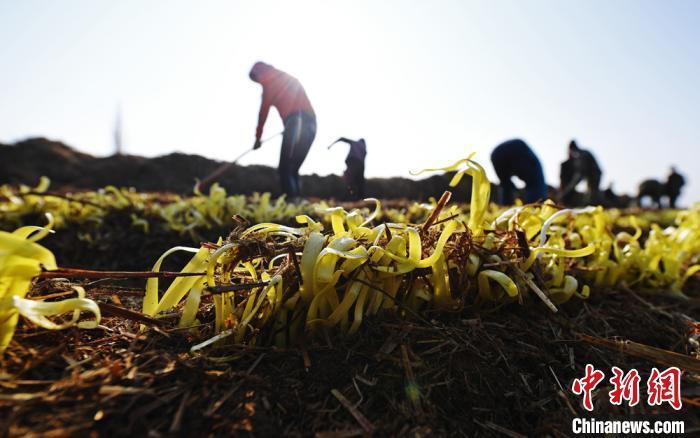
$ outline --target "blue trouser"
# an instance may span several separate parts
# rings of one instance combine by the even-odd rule
[[[503,143],[497,146],[492,153],[491,158],[493,165],[501,184],[501,195],[499,201],[501,205],[513,205],[515,188],[511,179],[514,175],[526,183],[524,202],[529,203],[545,198],[547,194],[547,189],[542,168],[538,158],[523,140],[515,139]]]
[[[314,116],[304,112],[297,112],[287,117],[284,123],[284,131],[278,171],[282,190],[289,198],[295,198],[300,196],[301,190],[299,178],[299,169],[306,157],[316,134],[316,121]]]

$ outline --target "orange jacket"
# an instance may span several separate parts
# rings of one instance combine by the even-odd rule
[[[294,113],[302,111],[307,113],[315,117],[314,111],[304,89],[298,80],[292,76],[269,65],[262,63],[257,63],[251,71],[251,78],[262,85],[263,89],[262,100],[256,132],[256,140],[261,139],[263,128],[265,123],[271,106],[274,106],[283,120]]]

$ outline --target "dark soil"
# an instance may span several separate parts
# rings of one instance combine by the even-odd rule
[[[191,193],[197,178],[202,180],[224,163],[195,155],[178,153],[152,158],[129,155],[117,155],[109,157],[97,157],[79,152],[62,143],[41,138],[33,138],[10,145],[0,145],[0,183],[36,185],[42,175],[52,180],[52,190],[63,192],[74,190],[96,189],[109,185],[120,187],[133,187],[140,191],[160,192]],[[430,196],[438,198],[448,186],[450,176],[440,175],[416,181],[405,178],[371,178],[366,181],[366,196],[387,199],[407,198],[417,200],[427,200]],[[270,192],[275,196],[280,194],[276,169],[265,166],[235,166],[220,178],[219,183],[231,193],[240,194]],[[340,176],[335,175],[321,176],[313,174],[302,176],[303,193],[305,197],[345,199],[349,196],[344,182]],[[467,200],[471,191],[467,182],[456,189],[455,199]]]
[[[686,433],[700,431],[700,364],[694,332],[700,330],[700,284],[690,283],[689,300],[614,290],[595,290],[588,301],[573,299],[553,315],[540,303],[514,304],[498,307],[470,305],[457,314],[429,314],[420,320],[389,314],[367,321],[362,330],[350,339],[331,332],[325,339],[312,339],[288,349],[225,345],[191,354],[188,348],[212,335],[212,304],[206,300],[199,317],[203,324],[195,333],[176,329],[176,318],[166,319],[166,326],[139,331],[138,321],[106,315],[99,329],[47,332],[22,321],[11,344],[0,361],[0,434],[12,436],[161,435],[190,436],[212,435],[297,436],[570,436],[572,418],[593,416],[597,419],[686,420]],[[649,407],[644,401],[634,408],[612,406],[607,399],[611,366],[639,370],[642,376],[641,395],[645,397],[645,382],[652,367],[664,368],[678,364],[684,371],[682,389],[684,408],[677,412],[667,407]],[[104,252],[64,252],[59,259],[64,266],[88,265],[109,268],[125,261],[127,253],[149,266],[155,258],[139,253],[157,241],[137,242],[109,234],[103,238]],[[140,311],[144,281],[83,281],[90,297]],[[604,371],[607,377],[595,394],[595,411],[587,415],[571,388],[572,379],[582,377],[587,362]],[[605,348],[594,341],[628,340],[664,350],[663,355],[645,359],[623,347]],[[33,296],[68,290],[66,280],[43,280],[34,287]],[[173,245],[174,236],[161,236],[163,250]],[[669,352],[681,353],[688,363],[677,364]],[[70,235],[70,229],[57,234]]]
[[[369,321],[357,336],[346,339],[334,335],[293,348],[225,346],[194,355],[187,351],[202,336],[165,328],[138,333],[138,323],[107,316],[100,330],[39,331],[22,324],[3,359],[3,396],[0,400],[3,433],[13,436],[44,433],[56,436],[96,434],[103,435],[164,435],[355,436],[372,433],[378,436],[571,436],[571,419],[587,415],[570,389],[572,379],[580,377],[587,362],[608,373],[613,364],[625,370],[639,369],[644,383],[652,367],[662,365],[581,341],[580,335],[632,340],[689,355],[687,315],[698,316],[700,301],[683,302],[601,289],[587,303],[570,302],[555,316],[539,306],[512,305],[498,309],[468,308],[456,315],[435,315],[431,321],[405,321],[389,315]],[[595,419],[685,419],[687,433],[700,428],[698,375],[687,371],[683,381],[684,408],[680,411],[652,408],[641,402],[635,409],[614,407],[607,401],[607,381],[595,392]],[[91,295],[107,301],[112,293],[129,303],[128,292],[105,287],[91,290]],[[359,419],[338,400],[336,390],[359,412]],[[204,312],[203,321],[212,319]]]

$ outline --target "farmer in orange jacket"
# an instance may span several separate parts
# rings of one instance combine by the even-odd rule
[[[249,73],[250,79],[260,84],[263,89],[262,100],[256,132],[254,149],[258,149],[261,145],[261,138],[264,126],[271,106],[276,108],[284,124],[284,131],[278,171],[283,192],[292,200],[298,199],[300,195],[299,169],[307,155],[316,134],[316,116],[303,87],[297,79],[286,73],[262,62],[256,62]]]

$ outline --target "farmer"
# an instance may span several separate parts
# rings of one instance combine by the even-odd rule
[[[340,137],[327,148],[329,149],[335,144],[341,142],[349,144],[350,148],[347,156],[345,162],[347,166],[343,176],[352,200],[358,200],[364,198],[364,190],[365,180],[364,176],[365,164],[365,160],[367,152],[365,139],[361,138],[358,140],[351,140],[344,137]]]
[[[263,130],[271,105],[276,108],[284,124],[284,130],[278,170],[282,190],[290,200],[298,200],[300,192],[299,170],[316,135],[316,116],[303,87],[297,79],[282,71],[262,62],[256,62],[250,71],[249,76],[251,80],[260,84],[263,89],[262,99],[256,131],[254,149],[260,148]]]
[[[569,145],[569,158],[562,164],[561,183],[561,190],[560,199],[565,200],[570,198],[576,187],[580,182],[585,180],[587,184],[587,196],[589,202],[595,200],[598,196],[602,172],[594,156],[590,151],[579,148],[576,142],[572,140]],[[567,171],[563,171],[566,167]]]
[[[513,139],[498,145],[491,154],[491,160],[501,185],[501,190],[499,202],[503,205],[513,205],[515,187],[511,179],[514,175],[526,184],[524,200],[528,204],[546,197],[547,189],[540,161],[528,145],[520,139]]]

